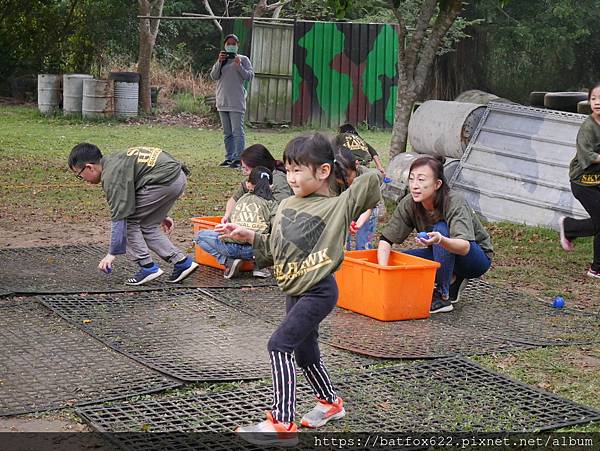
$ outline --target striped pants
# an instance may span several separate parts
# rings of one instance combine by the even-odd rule
[[[295,417],[296,397],[296,361],[317,397],[331,403],[335,401],[337,397],[328,373],[321,358],[318,343],[318,329],[321,322],[332,310],[337,303],[338,291],[334,277],[330,275],[306,292],[299,296],[286,296],[286,316],[281,324],[271,337],[268,344],[272,373],[274,398],[272,408],[273,417],[278,421],[286,423],[293,422]]]

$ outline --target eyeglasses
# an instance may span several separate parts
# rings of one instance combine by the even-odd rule
[[[83,165],[85,166],[76,174],[76,177],[79,179],[83,179],[82,175],[81,177],[82,172],[86,169],[87,166]]]

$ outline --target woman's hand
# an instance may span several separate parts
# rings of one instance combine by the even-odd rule
[[[99,263],[98,268],[104,272],[109,274],[112,270],[112,264],[115,260],[116,256],[109,254],[107,254]]]
[[[162,232],[169,236],[174,229],[174,221],[171,217],[167,217],[162,221],[161,226]]]
[[[238,56],[237,55],[234,59],[235,65],[236,63],[239,67],[241,64],[241,58]]]
[[[229,223],[229,217],[227,215],[223,215],[220,222],[221,224],[225,224]]]
[[[349,227],[349,230],[350,234],[354,236],[358,231],[361,228],[357,226],[357,222],[356,221],[352,221]]]
[[[221,64],[222,63],[227,59],[227,53],[223,51],[220,51],[218,56],[218,60]]]
[[[435,244],[441,244],[444,238],[445,237],[438,232],[434,231],[432,232],[427,232],[427,234],[429,238],[428,239],[420,238],[418,235],[415,239],[415,240],[419,245],[427,247],[432,245]]]
[[[248,243],[252,243],[254,239],[255,232],[237,224],[229,223],[215,225],[215,231],[219,233],[221,238],[229,238],[241,241]]]

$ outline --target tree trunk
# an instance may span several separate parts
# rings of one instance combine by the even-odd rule
[[[150,81],[150,66],[153,49],[158,31],[160,20],[156,19],[140,19],[139,49],[137,69],[140,74],[140,103],[142,111],[150,114],[151,110]],[[139,8],[139,15],[146,16],[150,15],[161,16],[164,4],[164,0],[138,0]]]
[[[408,126],[415,97],[413,93],[407,90],[403,90],[399,87],[397,93],[397,97],[395,109],[395,117],[392,134],[390,149],[390,159],[401,153],[406,151],[408,136]]]
[[[390,158],[406,151],[408,136],[408,126],[413,105],[421,94],[427,77],[431,70],[436,53],[440,46],[442,40],[456,19],[463,6],[462,0],[450,0],[443,2],[432,0],[423,0],[416,22],[416,26],[411,36],[407,36],[407,29],[405,20],[399,9],[391,1],[391,6],[398,23],[398,61],[397,65],[398,75],[397,95],[395,116],[390,147]],[[436,4],[438,8],[432,25],[430,25],[436,11]]]

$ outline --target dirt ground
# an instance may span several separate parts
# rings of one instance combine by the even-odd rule
[[[12,221],[0,218],[0,248],[32,247],[86,244],[108,243],[110,236],[110,227],[107,220],[106,225],[97,223],[89,224],[77,223],[43,222],[43,218],[39,218],[35,224]],[[190,246],[191,241],[191,225],[188,220],[177,223],[171,237],[173,243],[179,246],[184,250]]]

